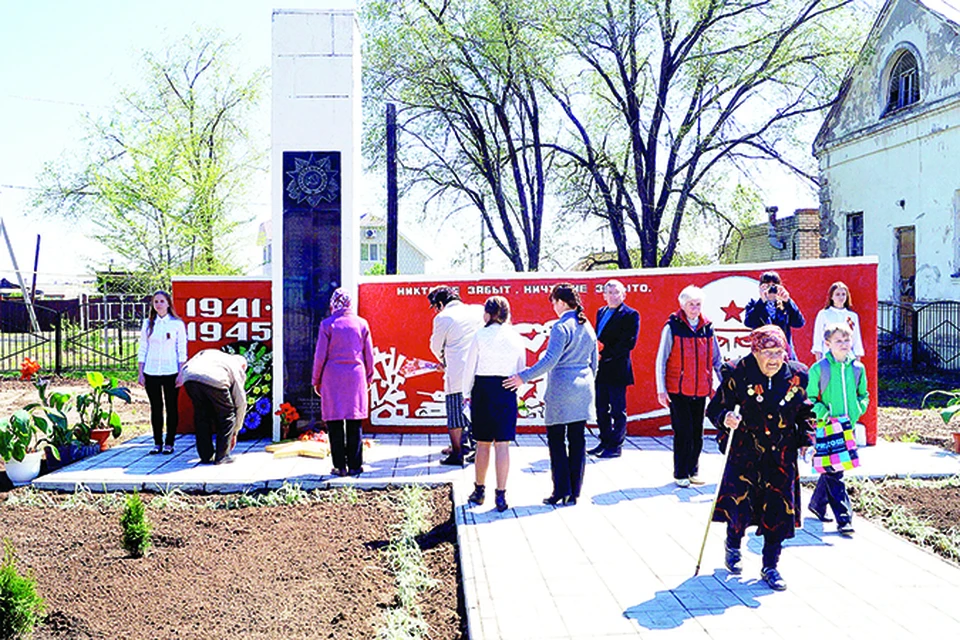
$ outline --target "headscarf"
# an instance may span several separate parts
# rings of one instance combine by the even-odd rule
[[[785,335],[782,329],[775,325],[769,324],[760,327],[752,331],[749,335],[751,346],[751,352],[754,354],[766,349],[780,348],[787,352],[787,343]]]
[[[350,309],[352,305],[352,301],[349,295],[342,289],[338,287],[331,296],[330,305],[331,311],[337,311],[343,309]]]

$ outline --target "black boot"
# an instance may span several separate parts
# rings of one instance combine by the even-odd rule
[[[475,483],[475,488],[468,498],[468,502],[472,504],[479,505],[483,505],[485,498],[485,485]]]
[[[495,498],[496,510],[499,512],[503,512],[509,508],[506,501],[505,496],[505,490],[495,489]]]
[[[729,572],[734,575],[740,575],[742,572],[742,556],[740,548],[732,548],[725,544],[725,565]]]
[[[787,585],[781,575],[775,567],[764,567],[761,571],[761,576],[765,583],[772,589],[778,591],[783,591],[787,589]]]

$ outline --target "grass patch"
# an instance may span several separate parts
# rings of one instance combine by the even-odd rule
[[[394,573],[397,590],[396,598],[397,606],[385,611],[383,625],[378,629],[377,637],[382,640],[415,640],[428,637],[428,629],[418,603],[419,592],[433,587],[437,583],[429,575],[417,537],[429,527],[427,495],[421,485],[407,485],[400,491],[396,507],[403,517],[397,528],[397,537],[391,540],[384,552],[388,563]]]

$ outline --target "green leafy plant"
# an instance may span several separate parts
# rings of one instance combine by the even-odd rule
[[[123,514],[121,518],[121,524],[123,531],[122,542],[123,546],[132,557],[143,557],[148,549],[152,546],[151,526],[145,516],[145,506],[140,497],[138,492],[134,492],[127,497]]]
[[[929,399],[933,397],[944,396],[948,398],[945,406],[937,408],[939,413],[945,424],[949,424],[950,420],[956,413],[960,412],[960,390],[949,391],[939,390],[934,390],[925,395],[921,403],[921,407],[925,408]]]
[[[64,446],[72,444],[75,440],[74,428],[70,426],[67,414],[72,405],[73,399],[71,394],[56,391],[48,392],[49,379],[39,378],[33,382],[39,394],[40,402],[27,405],[24,409],[32,413],[39,412],[49,421],[52,431],[50,442],[54,447]]]
[[[13,415],[0,421],[0,457],[5,461],[15,460],[21,463],[27,454],[37,452],[42,445],[51,443],[53,432],[50,422],[43,416],[24,409],[14,411]],[[53,455],[59,459],[59,454],[52,448]]]
[[[113,399],[120,399],[127,403],[131,403],[131,396],[128,388],[119,386],[117,378],[104,376],[100,371],[86,372],[86,378],[91,387],[91,391],[76,397],[76,406],[79,416],[80,422],[76,427],[76,433],[78,440],[88,445],[91,441],[90,432],[96,429],[108,428],[112,430],[113,437],[119,437],[122,432],[122,425],[120,415],[113,411]]]
[[[17,569],[11,541],[5,538],[3,558],[0,562],[0,638],[16,638],[28,636],[41,618],[46,608],[44,599],[37,594],[35,577],[29,572],[22,576]]]

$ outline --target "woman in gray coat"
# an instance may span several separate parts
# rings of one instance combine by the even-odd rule
[[[587,421],[595,420],[594,385],[598,362],[596,335],[583,312],[582,303],[574,286],[568,283],[554,285],[550,295],[550,300],[559,319],[551,329],[547,346],[543,356],[536,364],[506,379],[503,383],[505,387],[515,389],[524,383],[546,374],[545,418],[553,484],[553,492],[542,502],[549,505],[575,505],[580,493],[585,465],[585,442],[584,431]]]

